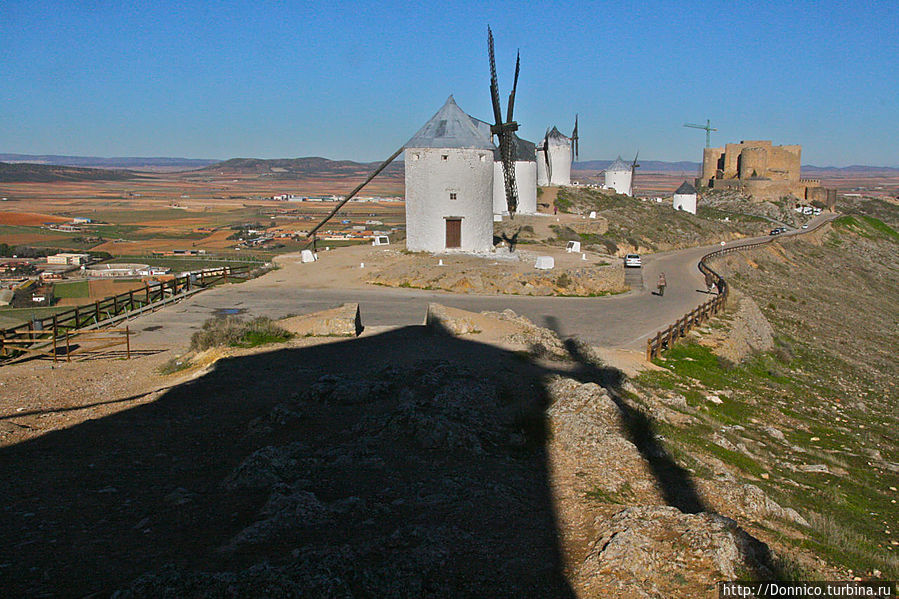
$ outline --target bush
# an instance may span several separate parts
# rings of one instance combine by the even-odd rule
[[[213,318],[206,321],[203,325],[202,330],[193,334],[190,346],[192,350],[200,351],[214,347],[228,346],[237,347],[253,347],[268,343],[282,342],[291,338],[292,334],[279,326],[273,321],[266,317],[258,317],[247,321],[237,316],[229,316],[224,318]]]

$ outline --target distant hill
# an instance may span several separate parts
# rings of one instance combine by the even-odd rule
[[[822,167],[811,165],[802,165],[801,170],[802,177],[834,177],[854,175],[899,176],[899,167],[889,167],[858,165],[854,165],[843,167]],[[641,172],[685,172],[698,174],[701,168],[701,163],[688,161],[670,162],[646,160],[639,160]],[[613,161],[609,160],[594,160],[573,163],[572,170],[579,171],[601,171],[608,167]],[[624,161],[630,163],[629,159]]]
[[[647,160],[639,160],[641,172],[686,172],[698,174],[701,167],[701,163],[687,161],[671,162]],[[598,171],[606,169],[612,164],[613,160],[594,160],[590,161],[576,162],[572,164],[572,170],[579,171]],[[629,165],[634,158],[627,159],[623,158]]]
[[[290,159],[270,159],[236,158],[214,164],[197,170],[198,173],[252,174],[271,177],[275,179],[298,179],[314,177],[332,178],[337,177],[349,177],[367,174],[380,163],[363,163],[341,160],[337,161],[319,157],[302,157]],[[382,172],[382,176],[399,176],[403,174],[403,161],[395,161]]]
[[[122,170],[82,168],[42,164],[18,163],[13,164],[0,162],[0,182],[46,182],[69,181],[116,180],[134,179],[138,176],[134,173]]]
[[[134,169],[155,168],[178,169],[186,170],[199,168],[218,162],[212,159],[194,159],[174,157],[99,157],[83,156],[49,155],[5,154],[0,153],[0,161],[11,163],[25,163],[80,167],[122,169]]]

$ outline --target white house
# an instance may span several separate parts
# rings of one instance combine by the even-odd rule
[[[570,185],[570,178],[572,158],[572,154],[571,139],[564,135],[554,126],[549,133],[546,139],[547,148],[544,150],[548,152],[550,166],[548,176],[550,185],[559,186],[565,186]]]
[[[411,251],[443,252],[447,250],[477,252],[493,250],[493,183],[495,146],[488,125],[464,113],[450,96],[444,105],[405,145],[405,169],[407,249]]]
[[[538,172],[537,156],[534,144],[513,135],[514,143],[513,150],[515,178],[518,195],[518,202],[517,213],[524,214],[533,214],[537,212],[537,195],[536,191]],[[493,182],[493,214],[507,214],[508,210],[503,169],[500,153],[498,150],[495,155]]]
[[[697,203],[697,193],[693,185],[686,181],[675,191],[673,198],[673,206],[675,210],[683,210],[696,215]]]
[[[620,194],[632,195],[632,175],[631,166],[627,164],[619,157],[605,170],[603,189],[611,189]]]

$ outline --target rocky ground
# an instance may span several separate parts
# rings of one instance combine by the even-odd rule
[[[574,296],[596,296],[621,293],[629,289],[625,283],[625,274],[621,260],[609,257],[603,259],[592,252],[588,254],[560,252],[558,248],[541,248],[530,245],[517,247],[516,259],[449,255],[441,258],[443,265],[435,267],[437,258],[412,254],[397,254],[389,263],[372,270],[367,279],[370,284],[398,287],[445,290],[457,293],[504,294],[543,296],[559,295]],[[550,270],[540,270],[533,268],[539,255],[553,256],[556,265]]]
[[[594,233],[581,231],[560,222],[553,237],[561,242],[573,239],[580,240],[585,248],[621,256],[629,252],[649,253],[716,243],[760,234],[770,228],[770,223],[756,216],[741,214],[739,210],[727,212],[706,206],[701,199],[697,215],[673,209],[670,202],[659,203],[587,188],[563,188],[559,193],[556,204],[567,213],[586,216],[595,210],[598,218],[607,222],[607,231]]]
[[[746,575],[768,577],[779,563],[762,542],[740,528],[746,504],[784,510],[757,488],[706,504],[704,489],[657,440],[648,398],[634,394],[621,372],[598,361],[589,348],[568,342],[512,313],[467,314],[434,307],[432,325],[374,332],[355,339],[320,342],[307,338],[256,350],[226,350],[168,378],[145,370],[163,360],[161,354],[128,363],[98,361],[79,370],[87,386],[68,395],[57,385],[43,396],[42,413],[59,413],[50,403],[70,406],[67,421],[45,420],[40,436],[18,431],[4,439],[0,559],[7,587],[22,595],[112,593],[119,597],[196,596],[450,596],[467,595],[716,597],[715,581]],[[116,382],[101,391],[109,397],[151,386],[156,390],[99,413],[75,407],[98,375]],[[35,373],[20,364],[5,379],[23,390]],[[19,425],[35,415],[8,417]]]

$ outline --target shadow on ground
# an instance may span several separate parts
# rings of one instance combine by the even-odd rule
[[[170,389],[156,401],[0,450],[0,571],[7,591],[19,595],[108,593],[127,587],[130,596],[407,596],[574,596],[564,573],[547,464],[546,380],[557,371],[522,354],[409,326],[376,336],[221,360],[204,376]],[[635,444],[650,463],[668,502],[689,513],[704,507],[689,477],[654,442],[650,423],[622,401],[620,406]],[[575,370],[567,363],[562,374],[617,389],[621,373],[594,365],[569,342]]]

